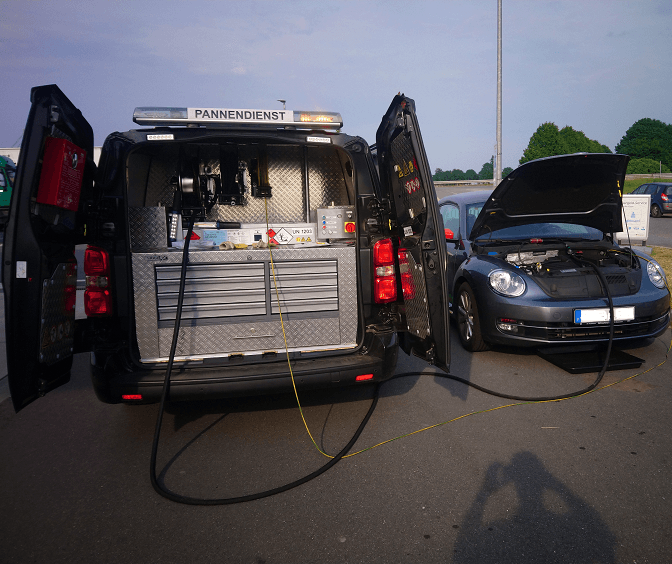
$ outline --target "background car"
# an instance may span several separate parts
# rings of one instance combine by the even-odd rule
[[[449,300],[452,312],[453,290],[453,282],[456,271],[463,261],[468,257],[471,247],[471,242],[468,237],[475,221],[485,203],[493,190],[480,190],[448,196],[439,200],[439,209],[444,223],[448,260],[447,273]]]
[[[455,236],[447,242],[450,263],[460,265],[452,272],[448,269],[452,306],[462,346],[471,351],[485,350],[492,344],[533,347],[563,344],[598,344],[608,341],[610,332],[607,290],[613,299],[616,340],[658,336],[667,328],[670,318],[670,299],[663,270],[654,260],[638,250],[617,246],[612,235],[622,229],[620,189],[623,184],[628,157],[624,155],[600,154],[576,154],[529,161],[508,175],[485,201],[471,228],[467,231],[469,219],[467,199],[475,198],[471,206],[484,196],[466,195],[461,205],[458,197],[442,199],[440,203],[445,227]],[[453,216],[456,212],[460,220],[459,227]]]
[[[632,192],[634,194],[651,194],[651,202],[650,215],[653,217],[662,217],[664,213],[672,213],[672,183],[651,183],[641,185]]]

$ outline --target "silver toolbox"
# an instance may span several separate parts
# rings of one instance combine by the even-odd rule
[[[218,250],[190,250],[176,359],[218,357],[241,354],[252,355],[274,352],[283,353],[286,345],[290,351],[308,351],[356,347],[358,320],[355,247],[275,248],[272,252],[272,260],[268,249]],[[142,362],[166,361],[169,355],[176,312],[182,256],[179,248],[132,253],[132,262],[137,338]],[[280,319],[279,309],[282,313],[285,337]]]

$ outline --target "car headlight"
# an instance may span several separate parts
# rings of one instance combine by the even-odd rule
[[[489,274],[489,283],[491,287],[496,293],[509,297],[516,297],[522,295],[526,288],[525,282],[521,276],[510,271],[498,269],[493,271]]]
[[[665,278],[664,273],[662,267],[655,261],[650,258],[647,262],[647,271],[650,281],[658,288],[662,289],[665,285]]]

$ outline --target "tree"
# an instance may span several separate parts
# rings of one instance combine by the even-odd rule
[[[565,154],[564,145],[558,127],[553,123],[549,122],[545,122],[537,128],[531,137],[527,148],[524,150],[523,155],[519,161],[519,164],[523,164],[528,161],[550,156],[555,155]]]
[[[448,172],[444,171],[440,168],[435,168],[435,174],[431,178],[435,181],[443,181],[447,180]]]
[[[648,158],[642,158],[640,159],[632,159],[628,164],[626,174],[652,174],[662,172],[670,172],[670,168],[663,163],[661,167],[660,161],[656,161]]]
[[[628,154],[634,159],[651,159],[655,161],[661,161],[670,168],[672,168],[672,126],[661,121],[648,118],[643,118],[634,123],[627,131],[615,149],[617,153]]]
[[[513,170],[511,167],[507,167],[502,170],[502,178],[504,178],[510,174]]]
[[[611,153],[611,149],[597,141],[589,139],[582,131],[575,130],[570,126],[565,126],[561,131],[553,122],[546,122],[540,126],[531,137],[528,146],[524,151],[519,163],[522,164],[531,160],[557,155],[569,154],[578,152],[597,153]]]
[[[462,170],[458,169],[453,169],[450,174],[450,180],[464,180],[466,179],[465,174]]]
[[[490,161],[483,164],[478,176],[480,180],[493,179],[494,177],[494,155]]]
[[[478,180],[479,176],[477,172],[473,169],[468,169],[465,173],[465,179],[468,180]]]
[[[570,126],[565,126],[559,133],[563,141],[567,154],[579,152],[594,153],[611,153],[611,151],[608,147],[588,138],[582,131],[576,131]]]

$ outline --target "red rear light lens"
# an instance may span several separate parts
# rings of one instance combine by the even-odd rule
[[[374,246],[374,266],[385,266],[394,264],[394,250],[392,242],[390,239],[384,239],[376,242]]]
[[[661,196],[661,200],[666,201],[668,201],[668,196],[666,194],[662,193]]]
[[[109,254],[103,249],[92,246],[88,246],[85,252],[84,263],[84,271],[86,276],[109,276],[110,271],[109,266]]]
[[[100,288],[86,288],[84,298],[85,314],[88,316],[104,316],[112,314],[112,298],[109,290]]]
[[[408,259],[407,249],[403,248],[399,248],[398,255],[400,268],[402,291],[404,299],[409,300],[415,298],[415,287]]]
[[[397,289],[395,273],[394,248],[392,241],[389,239],[384,239],[376,242],[373,249],[374,277],[374,299],[376,303],[386,303],[396,301],[397,297]]]
[[[375,277],[374,284],[375,298],[377,303],[385,303],[395,301],[397,296],[396,289],[396,281],[394,277]]]
[[[92,246],[88,246],[85,252],[84,265],[84,269],[86,277],[86,287],[84,295],[84,303],[86,316],[111,316],[113,312],[112,295],[109,288],[110,284],[110,266],[109,255],[107,251],[101,248]]]
[[[122,394],[122,400],[142,400],[143,398],[144,397],[140,394]]]

